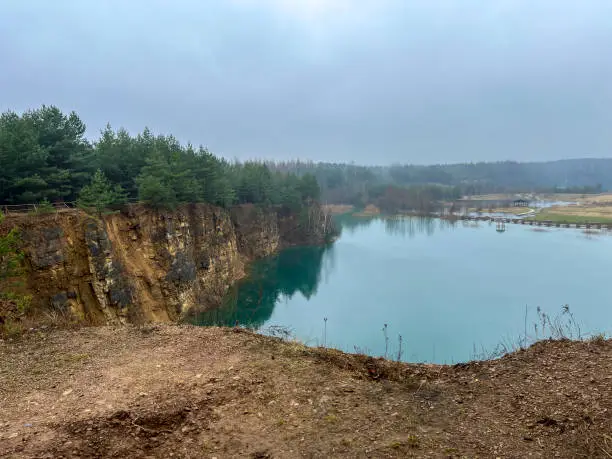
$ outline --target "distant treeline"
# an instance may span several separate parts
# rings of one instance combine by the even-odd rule
[[[491,193],[524,192],[555,192],[594,193],[612,189],[612,159],[578,159],[536,163],[498,162],[423,166],[411,165],[376,166],[372,167],[343,164],[303,162],[299,161],[276,163],[269,163],[270,168],[279,171],[314,175],[320,185],[322,199],[330,203],[348,203],[360,206],[380,199],[381,188],[394,195],[401,194],[429,194],[436,195],[438,199],[451,199],[455,197]]]
[[[100,138],[91,144],[85,137],[85,125],[75,113],[65,114],[54,106],[43,106],[39,109],[19,114],[9,111],[0,115],[0,204],[23,204],[77,201],[85,207],[99,211],[120,206],[128,200],[138,200],[153,206],[171,208],[181,203],[206,202],[221,206],[243,203],[286,206],[298,211],[305,203],[319,199],[320,192],[316,179],[310,174],[273,171],[263,163],[249,162],[241,164],[228,162],[212,154],[206,148],[180,144],[173,136],[155,135],[147,129],[133,137],[124,129],[114,130],[109,126],[102,132]]]
[[[391,213],[399,211],[415,211],[426,213],[438,210],[442,201],[452,201],[462,196],[462,189],[458,186],[453,186],[431,180],[408,181],[398,180],[392,176],[390,167],[371,167],[342,164],[302,162],[294,162],[271,162],[267,163],[272,170],[285,173],[306,174],[314,176],[319,184],[321,192],[321,198],[325,203],[344,204],[351,204],[361,208],[369,204],[374,204],[385,212]]]

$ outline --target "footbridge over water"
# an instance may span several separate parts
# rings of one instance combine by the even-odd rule
[[[612,223],[600,223],[578,222],[568,222],[544,220],[537,220],[528,218],[517,218],[493,216],[476,216],[460,215],[462,216],[447,217],[443,217],[447,219],[454,219],[466,221],[476,221],[495,222],[543,227],[569,228],[586,229],[603,229],[612,230]]]

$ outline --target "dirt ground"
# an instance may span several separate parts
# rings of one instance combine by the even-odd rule
[[[0,341],[0,457],[189,457],[198,458],[459,457],[542,458],[565,457],[612,458],[612,340],[586,342],[546,341],[498,360],[449,366],[401,364],[323,349],[314,349],[236,329],[204,328],[165,325],[140,327],[95,327],[72,330],[33,331],[17,339]]]

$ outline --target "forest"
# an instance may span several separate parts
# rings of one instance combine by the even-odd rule
[[[398,194],[404,196],[406,201],[423,202],[426,198],[451,200],[458,197],[490,193],[547,192],[597,193],[612,189],[612,159],[576,159],[545,162],[523,163],[508,161],[423,166],[419,165],[363,166],[351,164],[319,163],[298,161],[267,163],[272,170],[315,175],[321,189],[321,199],[327,202],[360,205],[375,203],[386,195],[393,195],[396,202]]]
[[[95,142],[89,142],[85,136],[86,126],[76,113],[65,114],[55,106],[43,106],[38,109],[19,114],[9,111],[0,115],[0,203],[5,205],[16,204],[48,204],[62,202],[77,203],[83,208],[99,212],[119,207],[129,201],[137,201],[159,208],[173,208],[182,203],[205,202],[225,207],[235,204],[248,203],[267,205],[281,205],[297,211],[305,204],[319,199],[319,189],[316,179],[311,174],[274,171],[261,162],[231,163],[214,155],[204,148],[180,144],[173,136],[155,135],[147,129],[133,137],[124,129],[114,130],[108,125]]]
[[[94,142],[85,137],[86,126],[76,113],[65,114],[55,106],[44,106],[21,114],[10,111],[0,114],[0,205],[29,204],[78,203],[81,207],[99,212],[120,207],[127,202],[137,201],[159,208],[173,208],[182,203],[205,202],[224,207],[244,203],[285,206],[297,210],[310,201],[338,204],[352,204],[358,207],[374,204],[384,211],[413,210],[424,212],[432,211],[443,201],[452,201],[462,196],[498,192],[569,192],[592,193],[612,189],[612,159],[579,159],[539,163],[495,162],[422,166],[418,165],[367,166],[297,161],[273,162],[249,161],[242,163],[228,161],[213,154],[201,146],[183,145],[171,135],[156,135],[146,128],[140,134],[132,135],[124,129],[113,130],[109,124]]]

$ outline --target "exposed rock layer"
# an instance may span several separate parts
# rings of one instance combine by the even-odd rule
[[[322,212],[315,205],[299,216],[277,209],[261,209],[254,206],[240,206],[227,210],[203,204],[184,206],[173,212],[159,212],[139,206],[130,207],[127,211],[96,218],[77,211],[41,216],[24,216],[7,218],[3,227],[19,226],[26,260],[20,292],[32,296],[32,305],[35,309],[69,313],[90,324],[161,322],[175,321],[194,308],[206,309],[217,306],[232,283],[243,276],[248,262],[272,254],[284,246],[296,244],[320,243],[325,240],[327,230]]]

